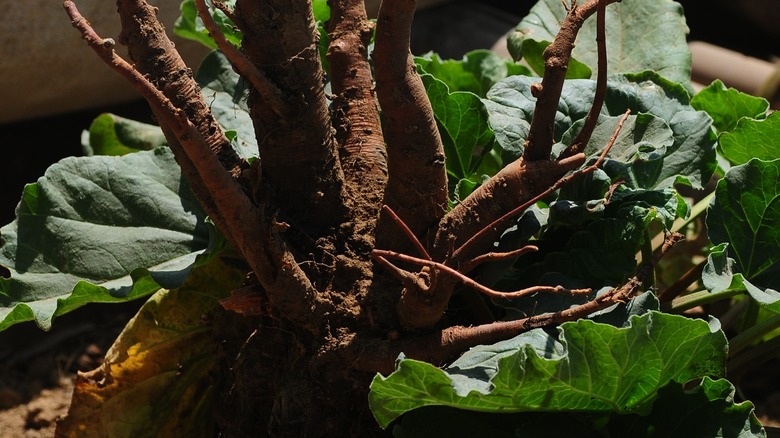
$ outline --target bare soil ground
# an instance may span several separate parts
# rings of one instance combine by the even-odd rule
[[[24,438],[53,437],[57,419],[67,413],[76,372],[92,370],[101,364],[103,356],[127,322],[142,304],[141,301],[117,305],[91,305],[55,320],[53,330],[45,333],[32,323],[20,324],[0,333],[0,438]]]

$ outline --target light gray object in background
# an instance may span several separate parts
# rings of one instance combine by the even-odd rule
[[[79,33],[72,27],[60,0],[1,0],[3,9],[0,15],[0,103],[0,123],[4,123],[97,107],[119,104],[139,99],[139,95],[127,82],[103,63],[81,38]],[[188,65],[195,70],[208,50],[197,43],[181,39],[173,35],[173,25],[179,14],[180,0],[147,0],[159,9],[158,16]],[[77,0],[76,4],[83,16],[90,21],[100,36],[116,40],[120,31],[120,24],[114,1],[103,0]],[[370,14],[376,14],[380,0],[367,0],[367,8]],[[430,6],[447,0],[418,0],[418,8]],[[125,48],[117,43],[117,52],[127,60]]]
[[[753,95],[760,95],[769,90],[764,90],[780,68],[780,64],[773,64],[764,60],[755,58],[704,42],[694,41],[688,43],[692,53],[692,80],[706,86],[716,79],[720,79],[725,85]],[[761,96],[770,100],[773,109],[780,108],[780,95],[775,91],[774,95]]]
[[[0,16],[0,103],[0,123],[4,123],[78,110],[121,103],[138,99],[138,93],[121,77],[104,64],[81,38],[79,33],[71,25],[60,0],[3,1],[3,12]],[[77,6],[102,37],[117,39],[121,28],[114,1],[98,0],[77,0]],[[158,15],[171,37],[174,23],[179,14],[179,0],[153,0],[149,2],[159,8]],[[188,65],[196,67],[209,50],[199,44],[172,37]],[[117,51],[127,60],[125,48],[117,43]]]

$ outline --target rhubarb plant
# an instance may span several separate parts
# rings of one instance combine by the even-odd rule
[[[158,436],[174,432],[229,436],[349,435],[446,436],[469,434],[572,436],[765,436],[750,402],[737,398],[733,379],[777,353],[780,304],[777,192],[780,185],[780,125],[765,101],[715,83],[694,93],[683,9],[673,0],[589,0],[581,3],[540,0],[508,40],[512,61],[483,50],[469,53],[460,60],[444,60],[434,53],[411,56],[408,43],[415,1],[384,1],[376,20],[368,20],[362,0],[185,1],[174,32],[216,48],[192,75],[144,0],[117,1],[130,63],[66,0],[64,6],[75,28],[102,60],[132,83],[147,100],[159,126],[146,125],[102,114],[82,137],[87,156],[62,160],[24,190],[15,221],[0,230],[0,329],[28,321],[56,331],[56,317],[88,303],[147,299],[97,370],[79,376],[69,414],[57,429],[64,436]]]

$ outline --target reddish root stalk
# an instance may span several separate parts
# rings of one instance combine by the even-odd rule
[[[553,126],[566,74],[577,35],[584,21],[596,12],[598,8],[604,9],[607,3],[614,3],[621,0],[590,0],[582,5],[573,2],[553,42],[544,50],[545,68],[543,79],[537,91],[537,101],[523,157],[528,161],[549,160],[553,142]],[[606,75],[606,64],[603,69]]]
[[[444,149],[432,109],[409,49],[410,31],[416,5],[415,0],[384,0],[381,5],[378,16],[373,58],[375,66],[376,92],[385,120],[384,131],[387,148],[389,177],[385,193],[385,204],[390,205],[416,236],[422,236],[445,215],[448,196]],[[387,240],[387,244],[395,243],[400,236],[384,218],[380,218],[378,238]]]
[[[606,95],[607,80],[606,28],[605,20],[607,0],[600,0],[598,5],[597,14],[597,34],[596,38],[597,44],[598,68],[596,88],[594,96],[594,100],[584,123],[583,127],[571,145],[559,156],[563,158],[574,155],[583,151],[589,140],[596,126],[601,109]]]
[[[468,349],[478,345],[492,344],[512,337],[529,330],[580,319],[618,303],[627,302],[637,294],[646,278],[650,276],[655,265],[683,237],[678,232],[667,235],[661,248],[649,262],[643,264],[632,278],[619,288],[615,288],[591,301],[575,307],[557,312],[533,316],[513,321],[502,321],[470,327],[455,326],[425,334],[410,337],[395,341],[374,339],[366,342],[356,339],[346,345],[341,354],[352,363],[353,368],[388,374],[394,370],[394,363],[401,351],[410,358],[442,365]]]
[[[111,41],[100,37],[81,14],[71,0],[65,0],[64,7],[75,27],[93,50],[113,69],[128,80],[150,104],[160,123],[174,136],[175,144],[174,154],[188,164],[188,178],[204,191],[197,193],[208,214],[244,256],[274,305],[284,312],[286,316],[312,331],[318,330],[321,315],[316,314],[314,310],[328,311],[325,305],[319,306],[319,296],[288,250],[279,230],[281,226],[269,222],[247,197],[242,188],[219,161],[198,129],[188,117],[185,111],[178,108],[140,72],[114,52]]]
[[[613,146],[620,132],[625,121],[630,114],[630,110],[627,110],[620,119],[616,128],[608,143],[596,161],[591,165],[575,172],[560,179],[550,187],[521,205],[508,212],[483,228],[458,248],[454,251],[451,259],[455,261],[459,260],[465,255],[469,254],[473,247],[486,241],[494,241],[497,234],[506,229],[513,220],[529,207],[580,176],[586,175],[593,172],[600,167],[609,152]]]
[[[505,292],[497,291],[482,285],[464,274],[444,264],[430,260],[423,259],[407,255],[392,251],[375,249],[371,254],[376,258],[382,258],[386,261],[390,258],[414,264],[422,267],[426,266],[439,271],[466,284],[479,292],[491,297],[512,299],[525,296],[540,292],[571,295],[589,294],[592,289],[568,289],[561,286],[536,286],[512,292]]]
[[[397,224],[397,225],[419,253],[422,256],[427,260],[433,260],[424,246],[409,228],[403,220],[388,206],[384,205],[382,208],[382,212],[386,214],[391,220]]]

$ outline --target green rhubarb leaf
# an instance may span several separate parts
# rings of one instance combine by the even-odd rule
[[[564,274],[570,279],[577,279],[580,283],[575,287],[597,287],[619,283],[637,268],[635,256],[645,238],[645,230],[652,221],[659,220],[668,230],[676,218],[687,216],[688,206],[685,200],[672,189],[648,191],[624,188],[613,192],[608,205],[604,207],[602,201],[576,202],[560,200],[550,205],[550,222],[560,226],[576,226],[573,233],[558,251],[554,251],[545,256],[543,272],[554,272]],[[548,237],[542,236],[543,242]]]
[[[692,387],[678,383],[668,385],[660,390],[652,411],[649,415],[612,416],[607,427],[616,436],[647,437],[697,436],[706,437],[735,437],[743,438],[766,437],[766,433],[756,416],[753,405],[749,402],[736,403],[734,399],[735,387],[726,379],[715,380],[705,376],[699,384]]]
[[[712,117],[714,127],[720,132],[726,132],[734,130],[739,120],[745,117],[756,119],[762,119],[766,117],[766,113],[770,106],[766,99],[755,97],[732,88],[727,88],[719,79],[715,81],[695,95],[691,100],[691,106],[698,110],[705,111]]]
[[[543,76],[545,67],[545,61],[543,57],[543,52],[551,42],[547,41],[539,41],[527,38],[522,41],[522,54],[523,59],[533,70],[539,77]],[[586,65],[578,61],[572,57],[569,62],[566,72],[566,79],[590,79],[592,75],[592,70]]]
[[[451,92],[462,91],[468,91],[484,98],[489,89],[500,80],[513,75],[526,75],[530,73],[526,67],[506,60],[489,50],[476,50],[465,54],[462,60],[442,60],[436,53],[430,53],[414,59],[419,72],[430,74],[445,83]]]
[[[693,109],[688,103],[688,96],[683,88],[650,72],[616,78],[608,81],[605,102],[597,128],[598,137],[589,142],[591,152],[604,147],[616,124],[616,118],[630,108],[637,118],[623,136],[623,145],[618,148],[620,160],[626,160],[637,185],[644,188],[663,189],[677,183],[689,184],[696,188],[707,182],[715,169],[715,139],[711,129],[711,119],[706,113]],[[505,162],[521,156],[527,137],[536,101],[529,88],[540,79],[521,76],[513,76],[501,81],[493,87],[483,101],[488,112],[489,122],[502,149]],[[575,135],[573,125],[587,116],[595,90],[595,82],[591,80],[571,80],[564,83],[554,126],[554,140],[560,142]],[[669,144],[668,129],[672,130],[673,142]]]
[[[102,156],[67,158],[52,166],[38,182],[26,186],[14,222],[0,229],[0,266],[10,271],[10,276],[0,279],[0,330],[19,322],[33,320],[42,328],[49,330],[53,318],[91,302],[122,302],[149,295],[161,287],[176,287],[185,280],[195,260],[209,245],[211,230],[168,147],[118,157]]]
[[[177,19],[174,25],[174,33],[180,37],[198,42],[211,49],[217,49],[216,44],[203,24],[202,20],[198,15],[195,0],[182,0],[180,8],[181,14]],[[223,12],[215,8],[211,8],[211,16],[229,42],[240,48],[242,38],[242,34],[238,29]],[[235,0],[222,0],[222,3],[232,10],[235,5]]]
[[[702,282],[706,289],[714,293],[734,291],[745,291],[746,289],[744,282],[746,281],[736,266],[734,259],[730,258],[727,251],[728,243],[721,243],[712,248],[708,257],[707,263],[704,268],[702,274]]]
[[[719,147],[722,155],[733,165],[743,164],[754,158],[759,158],[765,160],[772,160],[780,156],[780,113],[776,112],[771,114],[764,120],[745,118],[740,119],[733,131],[722,133],[719,138]]]
[[[368,399],[371,409],[380,426],[385,428],[402,414],[426,406],[445,406],[473,411],[496,413],[560,411],[586,413],[649,414],[660,389],[672,382],[683,383],[707,376],[724,376],[727,342],[724,334],[704,321],[650,311],[644,315],[632,318],[630,326],[621,328],[586,320],[562,324],[557,340],[542,330],[534,330],[494,345],[474,347],[444,370],[427,363],[403,358],[398,362],[396,371],[386,377],[377,374],[372,383]]]
[[[143,150],[150,150],[168,144],[161,130],[158,126],[143,123],[124,118],[113,114],[105,113],[100,115],[93,121],[88,130],[81,136],[84,140],[82,145],[87,155],[122,155]]]
[[[313,14],[316,21],[324,22],[330,20],[330,8],[326,0],[313,0],[312,3]]]
[[[323,69],[327,77],[329,70],[329,61],[327,57],[327,53],[330,43],[330,37],[325,26],[326,22],[330,19],[330,7],[328,4],[328,0],[313,0],[312,5],[313,13],[319,35],[318,50]],[[372,52],[370,46],[368,52]]]
[[[202,90],[203,96],[210,108],[212,113],[231,140],[231,144],[241,158],[253,158],[259,155],[257,143],[252,121],[249,115],[249,108],[247,103],[248,89],[245,82],[241,78],[232,68],[230,63],[222,52],[214,51],[207,56],[201,64],[195,77]]]
[[[587,316],[588,318],[596,322],[623,328],[630,326],[632,317],[643,315],[651,311],[656,311],[660,310],[660,303],[655,295],[651,292],[644,292],[634,298],[626,303],[618,303],[605,309]],[[606,292],[612,288],[605,288]]]
[[[606,216],[592,222],[574,232],[560,250],[549,253],[544,259],[543,272],[548,273],[553,272],[563,274],[570,279],[575,279],[584,283],[577,286],[598,288],[608,284],[615,284],[624,280],[636,267],[635,255],[643,240],[647,224],[655,218],[653,210],[637,205],[628,204],[608,212]]]
[[[217,372],[217,360],[220,347],[218,339],[207,320],[219,306],[218,302],[241,284],[245,272],[216,258],[195,269],[182,287],[172,290],[160,290],[149,299],[124,329],[107,353],[103,364],[98,369],[78,376],[68,414],[57,426],[57,436],[78,436],[84,438],[115,437],[212,436],[216,434],[215,418],[212,414],[218,395],[210,374]]]
[[[536,278],[542,284],[554,286],[559,284],[573,288],[589,287],[594,289],[621,283],[636,269],[637,263],[635,256],[646,238],[646,230],[651,222],[658,221],[668,230],[676,219],[687,217],[689,210],[687,202],[672,188],[656,190],[637,189],[621,186],[608,191],[609,179],[602,180],[603,172],[599,171],[579,179],[561,190],[559,199],[550,204],[549,229],[539,237],[538,246],[550,249],[547,253],[534,255],[543,259],[540,265],[528,267],[535,275],[521,271],[520,277],[525,277],[532,281]],[[545,296],[542,300],[534,295],[523,300],[514,300],[513,304],[523,312],[559,311],[594,297]],[[509,291],[533,285],[524,282],[516,285],[508,284],[503,287]]]
[[[464,91],[451,92],[445,83],[429,74],[421,74],[422,79],[437,121],[440,126],[445,147],[446,165],[449,176],[457,181],[464,179],[469,179],[475,183],[481,183],[481,175],[476,175],[477,169],[481,163],[482,156],[493,147],[494,137],[488,123],[488,117],[481,99],[473,93]],[[493,172],[497,172],[500,166],[496,166]],[[468,193],[461,193],[462,197]]]
[[[735,403],[734,398],[734,387],[725,379],[713,380],[705,376],[699,384],[691,388],[684,388],[680,384],[672,383],[661,389],[649,415],[594,414],[540,413],[494,414],[461,410],[437,406],[420,408],[404,415],[393,430],[394,436],[403,438],[465,436],[528,436],[553,438],[621,436],[638,438],[649,437],[727,437],[743,438],[765,437],[766,433],[755,415],[751,402]]]
[[[709,238],[716,245],[727,243],[728,247],[717,247],[710,256],[706,270],[705,285],[711,291],[716,292],[732,288],[744,287],[756,301],[768,310],[780,313],[780,236],[780,159],[769,161],[753,159],[745,164],[731,168],[718,183],[713,200],[709,206],[706,220]]]
[[[608,156],[607,160],[602,167],[613,179],[623,179],[628,187],[650,189],[655,187],[662,178],[664,160],[668,149],[674,146],[674,133],[664,119],[651,114],[642,113],[627,117]],[[594,157],[600,154],[616,130],[621,116],[601,118],[584,150],[586,155]],[[562,145],[571,144],[582,128],[585,120],[576,122],[562,137]]]
[[[688,30],[681,5],[671,0],[624,0],[607,6],[606,22],[608,75],[654,71],[666,78],[690,88],[691,57],[686,40]],[[536,4],[508,38],[508,48],[516,61],[525,57],[524,49],[528,47],[526,41],[546,42],[553,41],[566,15],[564,4],[558,0],[541,0]],[[595,71],[597,70],[596,20],[595,15],[584,23],[578,34],[572,56]]]

